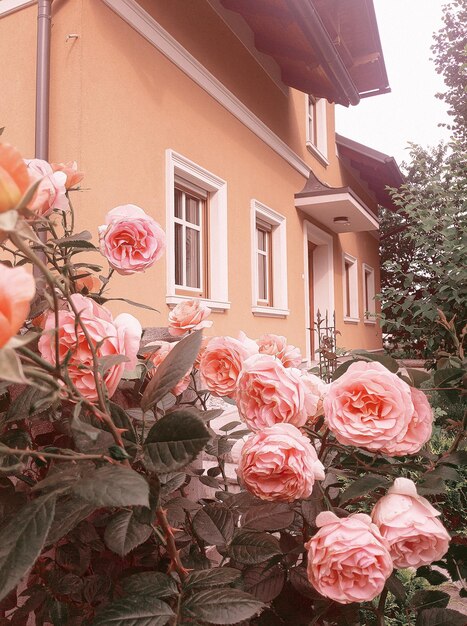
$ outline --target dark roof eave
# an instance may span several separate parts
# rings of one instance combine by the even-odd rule
[[[318,52],[323,65],[332,76],[340,88],[343,98],[342,104],[346,105],[350,104],[355,105],[360,102],[360,95],[345,65],[336,50],[316,9],[312,3],[302,0],[289,0],[289,6],[291,11],[294,15],[302,31],[308,39],[314,41],[318,48]]]

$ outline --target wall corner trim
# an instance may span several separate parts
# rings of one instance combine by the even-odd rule
[[[180,69],[211,96],[298,172],[305,177],[309,177],[310,167],[294,151],[250,110],[175,39],[164,29],[140,6],[136,0],[103,0],[104,3]]]

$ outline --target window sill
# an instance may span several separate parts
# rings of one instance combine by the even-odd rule
[[[279,317],[284,318],[288,316],[290,312],[288,309],[280,309],[272,307],[265,307],[255,306],[251,308],[253,315],[257,316],[270,317]]]
[[[320,163],[326,167],[329,166],[329,162],[325,156],[322,153],[312,142],[308,141],[307,140],[306,145],[306,146],[309,152],[316,158],[317,158]]]
[[[200,301],[207,306],[212,309],[213,312],[224,312],[230,309],[231,304],[232,303],[209,299],[199,298]],[[167,295],[166,298],[166,304],[171,308],[172,308],[181,302],[186,301],[192,299],[199,299],[194,296],[176,295]]]
[[[344,323],[356,324],[360,323],[360,318],[356,317],[357,318],[351,317],[344,317]]]
[[[376,319],[365,319],[364,322],[365,325],[372,325],[372,326],[376,325],[377,322]]]

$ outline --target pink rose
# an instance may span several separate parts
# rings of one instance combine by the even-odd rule
[[[299,348],[292,345],[287,345],[287,341],[285,337],[268,333],[260,336],[257,342],[260,351],[258,352],[275,356],[280,359],[285,367],[299,367],[302,361],[302,356]]]
[[[76,161],[72,161],[65,163],[51,163],[52,170],[55,172],[59,171],[65,173],[66,177],[65,188],[68,190],[74,188],[84,177],[84,173],[78,170]]]
[[[67,178],[65,173],[61,171],[54,172],[51,166],[47,161],[40,159],[25,160],[30,177],[34,181],[41,180],[36,192],[28,207],[32,211],[41,216],[47,216],[55,209],[63,211],[69,210],[69,202],[66,193],[65,183]]]
[[[31,184],[29,174],[21,155],[17,149],[9,144],[4,143],[0,143],[0,213],[13,209],[19,202],[21,198]]]
[[[409,423],[408,429],[403,441],[403,445],[399,445],[402,454],[414,454],[419,451],[424,444],[431,439],[433,419],[433,412],[425,394],[420,390],[413,387],[409,387],[414,408],[411,421]]]
[[[412,480],[404,478],[397,478],[389,489],[387,495],[382,497],[375,506],[371,514],[373,522],[378,526],[382,535],[389,543],[391,556],[396,568],[418,567],[428,565],[442,557],[448,549],[450,537],[447,531],[437,518],[440,514],[428,501],[417,493],[416,486]]]
[[[167,342],[160,342],[160,348],[155,352],[150,354],[149,357],[154,369],[149,370],[148,374],[151,379],[154,376],[157,370],[160,365],[178,342],[171,343]],[[190,382],[190,376],[192,369],[191,367],[182,379],[171,389],[171,393],[175,396],[182,394],[188,387]]]
[[[135,369],[142,330],[139,321],[130,314],[122,314],[113,319],[109,311],[92,300],[80,294],[73,294],[71,298],[90,337],[99,358],[120,355],[127,357],[128,361],[111,365],[106,370],[103,377],[109,397],[113,395],[125,371]],[[92,370],[93,362],[91,350],[81,326],[77,321],[74,313],[69,310],[60,310],[58,314],[59,320],[58,334],[59,338],[59,358],[62,363],[69,352],[71,355],[67,367],[71,380],[81,394],[90,400],[97,400],[97,391]],[[45,330],[39,341],[39,350],[43,358],[55,366],[56,361],[54,332],[55,326],[55,315],[50,311],[45,322]]]
[[[320,415],[323,407],[323,400],[327,390],[327,385],[319,377],[307,372],[302,372],[301,378],[306,390],[306,399],[305,397],[307,415],[309,420],[312,421],[319,415]]]
[[[188,332],[212,326],[212,321],[205,320],[211,314],[211,309],[197,299],[186,300],[181,302],[173,308],[168,317],[169,321],[168,327],[169,333],[173,336],[181,336]]]
[[[325,480],[324,467],[318,459],[316,452],[309,439],[305,436],[293,425],[283,423],[272,426],[250,436],[245,442],[241,451],[239,465],[237,471],[238,476],[246,489],[262,500],[291,502],[298,499],[308,498],[311,494],[315,480]]]
[[[158,223],[140,208],[131,204],[127,204],[115,208],[108,212],[105,219],[106,223],[98,228],[101,253],[106,257],[110,266],[120,274],[127,275],[144,271],[152,266],[164,253],[166,244],[165,233]]]
[[[239,414],[252,431],[258,431],[278,423],[290,423],[298,427],[303,426],[307,421],[306,390],[301,378],[300,371],[294,368],[285,368],[280,360],[269,355],[263,354],[257,354],[246,359],[237,382],[237,391],[236,398]]]
[[[328,510],[319,514],[315,520],[319,530],[304,547],[308,550],[307,574],[310,582],[320,594],[342,604],[357,602],[370,601],[380,594],[393,569],[388,543],[381,535],[377,527],[366,514],[356,514],[341,519]]]
[[[200,372],[202,380],[206,388],[213,394],[217,396],[227,396],[234,399],[236,390],[237,380],[245,360],[257,351],[256,343],[253,350],[251,344],[231,337],[215,337],[209,341],[203,353],[200,363]]]
[[[414,411],[410,387],[397,376],[385,368],[382,364],[375,362],[356,362],[336,381],[332,383],[324,400],[325,418],[330,429],[341,444],[360,447],[394,456],[407,454],[406,436]]]
[[[0,348],[4,347],[8,342],[19,330],[22,326],[29,312],[31,301],[35,295],[36,287],[34,278],[23,266],[10,268],[0,263]]]

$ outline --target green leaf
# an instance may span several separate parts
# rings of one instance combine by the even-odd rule
[[[175,615],[170,607],[164,602],[159,599],[146,595],[135,595],[123,598],[106,606],[104,609],[97,614],[90,626],[164,626]]]
[[[0,530],[0,599],[4,598],[16,585],[34,563],[43,549],[48,532],[53,520],[55,507],[55,494],[51,493],[40,497],[30,502],[16,513],[9,523]]]
[[[406,371],[410,378],[414,387],[419,388],[421,384],[431,379],[431,374],[423,370],[416,369],[410,368],[406,368]]]
[[[229,543],[233,536],[234,530],[234,517],[232,512],[225,505],[217,504],[210,504],[199,510],[193,518],[193,529],[198,536],[208,544],[217,546]]]
[[[0,349],[0,379],[10,382],[16,383],[29,384],[24,375],[20,359],[14,350],[6,347]]]
[[[440,494],[445,493],[447,488],[445,483],[443,479],[439,476],[433,476],[427,475],[427,478],[422,482],[417,485],[417,490],[420,495],[436,495]]]
[[[332,379],[333,383],[335,381],[343,375],[353,363],[363,360],[361,359],[349,359],[341,364],[337,367],[333,374]]]
[[[100,304],[103,304],[110,301],[121,301],[131,305],[135,307],[140,308],[154,312],[159,313],[160,311],[148,305],[144,304],[125,298],[119,297],[107,298],[99,296],[93,296],[93,299]]]
[[[401,580],[397,576],[396,572],[393,572],[386,582],[386,586],[389,591],[399,600],[403,601],[406,597],[406,592],[405,587]]]
[[[467,464],[467,450],[460,450],[452,453],[445,457],[440,458],[439,463],[441,464],[445,464],[459,466],[463,466]]]
[[[49,399],[51,397],[47,393],[33,386],[29,386],[12,402],[6,413],[3,423],[5,423],[27,419],[49,408],[52,403]]]
[[[229,554],[233,560],[246,565],[256,565],[282,553],[277,539],[269,534],[243,530],[239,530],[235,535],[229,548]]]
[[[195,593],[188,598],[182,606],[183,614],[194,618],[203,621],[218,625],[225,625],[234,624],[249,619],[258,613],[263,609],[264,604],[254,598],[249,594],[236,589],[228,588],[224,589],[206,590]]]
[[[121,583],[125,593],[132,595],[148,595],[155,598],[161,598],[173,596],[178,594],[178,589],[175,580],[166,574],[159,572],[152,571],[135,574],[123,579]]]
[[[427,566],[423,566],[418,568],[416,572],[416,576],[425,578],[431,585],[439,585],[449,580],[447,576],[436,570],[431,569],[431,567]]]
[[[54,518],[47,536],[46,545],[54,544],[70,532],[73,528],[94,511],[95,507],[87,502],[76,496],[68,495],[63,498],[57,499]]]
[[[446,608],[449,602],[450,598],[449,594],[436,589],[425,590],[417,590],[412,597],[410,603],[418,611],[428,608]]]
[[[247,569],[243,571],[244,590],[251,594],[257,599],[268,604],[281,593],[285,582],[285,572],[280,566],[268,567],[263,565],[259,565]]]
[[[294,516],[294,512],[287,503],[266,503],[262,505],[250,507],[242,518],[241,523],[243,528],[248,528],[260,531],[273,531],[286,528],[293,522]]]
[[[370,352],[363,350],[353,350],[351,354],[362,358],[367,361],[373,361],[381,363],[385,367],[392,373],[396,373],[399,369],[399,365],[396,360],[389,356]]]
[[[73,487],[73,492],[84,500],[93,504],[97,507],[116,506],[130,506],[139,505],[149,507],[149,485],[143,476],[131,469],[115,465],[111,466],[104,466],[77,482]]]
[[[145,412],[162,399],[186,374],[192,366],[199,352],[201,346],[202,336],[202,331],[196,331],[180,341],[175,346],[159,366],[154,376],[149,382],[146,388],[141,401],[141,408]]]
[[[120,556],[124,556],[139,545],[143,543],[148,539],[152,532],[151,526],[139,523],[135,518],[133,511],[124,510],[117,513],[112,517],[106,527],[104,535],[104,542],[108,548]]]
[[[390,482],[386,477],[372,474],[368,474],[359,478],[348,487],[342,494],[339,501],[341,505],[346,502],[360,496],[368,493],[379,487],[389,487]]]
[[[179,410],[166,415],[153,425],[149,432],[144,445],[144,459],[145,465],[150,471],[164,473],[175,471],[183,467],[194,460],[210,439],[210,434],[203,421],[188,410]]]
[[[209,588],[227,586],[239,579],[241,576],[241,572],[235,568],[225,567],[220,567],[207,570],[195,570],[188,575],[184,582],[184,589],[187,590],[193,588]]]
[[[416,626],[466,626],[466,616],[459,612],[451,609],[435,608],[431,609],[427,609],[423,610],[417,615]]]

